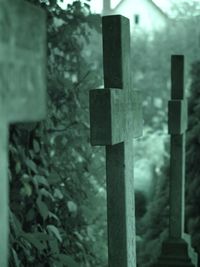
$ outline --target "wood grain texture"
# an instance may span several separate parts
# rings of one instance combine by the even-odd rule
[[[106,146],[106,163],[107,185],[107,199],[108,233],[108,245],[109,267],[116,267],[120,266],[127,267],[136,267],[136,244],[135,240],[136,236],[135,227],[135,203],[134,190],[133,167],[133,146],[132,139],[123,143],[117,144],[113,146]]]
[[[184,56],[182,55],[173,55],[171,58],[171,99],[184,99],[185,94],[184,89]]]
[[[135,267],[136,265],[135,230],[134,232],[135,222],[134,191],[133,188],[133,157],[132,153],[133,149],[132,138],[122,143],[117,144],[113,146],[106,146],[106,161],[107,183],[107,200],[108,236],[108,247],[109,267]],[[128,98],[128,93],[131,89],[130,64],[130,26],[127,18],[120,16],[109,16],[103,18],[103,55],[104,77],[104,84],[106,88],[119,88],[126,91],[125,97]]]
[[[103,17],[103,55],[104,81],[105,89],[92,90],[90,93],[90,112],[91,134],[91,143],[94,145],[106,145],[106,168],[107,190],[107,210],[108,232],[108,245],[109,267],[136,267],[135,228],[134,182],[133,177],[133,138],[141,135],[142,129],[142,120],[141,101],[139,93],[131,89],[132,85],[130,73],[130,29],[129,20],[121,15]]]
[[[179,134],[177,135],[172,135],[171,138],[170,164],[170,228],[169,230],[171,238],[175,238],[177,239],[182,238],[184,231],[185,197],[184,198],[185,192],[185,134]]]
[[[90,133],[92,145],[113,145],[118,143],[123,142],[127,139],[131,138],[135,138],[141,136],[142,126],[141,99],[139,92],[133,90],[129,92],[129,98],[126,97],[126,90],[112,89],[106,90],[108,89],[102,90],[97,89],[90,91],[90,127],[91,133]]]
[[[169,114],[168,112],[169,120],[168,124],[169,128],[169,133],[171,134],[170,153],[170,217],[169,232],[170,238],[175,239],[180,239],[183,237],[184,229],[185,203],[185,132],[187,128],[187,100],[185,99],[184,86],[184,57],[181,55],[173,55],[171,62],[171,77],[172,81],[171,96],[172,100],[169,103]]]

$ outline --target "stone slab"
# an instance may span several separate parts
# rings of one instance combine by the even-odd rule
[[[0,70],[0,88],[4,88],[0,92],[0,97],[6,105],[5,105],[7,120],[9,123],[21,121],[33,121],[44,118],[46,110],[46,91],[43,89],[46,88],[46,22],[45,24],[46,18],[44,11],[24,1],[18,0],[0,1]]]
[[[161,255],[158,259],[158,261],[151,267],[182,267],[180,266],[189,267],[197,267],[197,255],[194,251],[194,250],[188,242],[184,239],[175,240],[169,239],[164,242],[162,246],[162,250]]]

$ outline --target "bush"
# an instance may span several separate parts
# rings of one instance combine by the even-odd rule
[[[105,266],[107,254],[106,245],[104,244],[106,219],[105,208],[105,175],[103,169],[104,159],[101,149],[91,149],[89,142],[88,104],[88,90],[99,86],[102,82],[101,72],[96,70],[100,68],[101,60],[96,61],[98,56],[90,55],[93,47],[89,45],[90,38],[97,39],[100,35],[100,18],[91,14],[87,4],[76,1],[64,11],[53,1],[48,2],[30,1],[43,7],[47,13],[48,23],[48,64],[47,68],[48,82],[48,114],[45,121],[33,124],[23,124],[13,125],[10,130],[10,266],[49,266],[53,267],[62,266],[72,267],[81,266],[87,267],[92,266]]]

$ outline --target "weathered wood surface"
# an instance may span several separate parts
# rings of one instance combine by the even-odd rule
[[[108,232],[108,245],[109,267],[136,267],[135,242],[135,215],[134,192],[133,167],[133,137],[140,136],[142,131],[142,126],[141,103],[138,94],[133,92],[131,86],[130,63],[130,28],[128,19],[121,16],[109,16],[103,18],[103,48],[104,70],[104,84],[106,89],[91,90],[90,95],[90,112],[91,134],[91,143],[94,145],[106,145],[106,165],[107,187],[107,210]]]
[[[171,146],[170,157],[170,225],[169,229],[170,237],[173,238],[178,239],[182,238],[184,232],[185,202],[185,132],[187,128],[187,100],[185,99],[184,86],[184,57],[181,55],[172,56],[171,63],[171,96],[172,100],[169,101],[169,132],[171,136],[171,141],[170,148]]]
[[[128,118],[127,114],[134,114],[134,117],[140,118],[141,114],[139,106],[141,102],[140,94],[136,91],[130,91],[128,99],[126,99],[126,90],[113,89],[105,90],[101,90],[97,89],[91,91],[90,100],[90,105],[93,112],[91,115],[91,135],[92,145],[113,145],[122,142],[127,139],[128,136],[139,137],[141,133],[140,131],[141,129],[140,125],[142,120]]]
[[[8,238],[9,230],[8,217],[9,195],[7,171],[8,165],[8,158],[7,154],[8,150],[8,127],[10,123],[19,122],[29,122],[43,119],[45,115],[46,90],[46,34],[45,15],[43,11],[23,1],[17,0],[0,0],[0,90],[0,177],[0,189],[1,187],[0,201],[0,266],[7,267],[8,251]]]

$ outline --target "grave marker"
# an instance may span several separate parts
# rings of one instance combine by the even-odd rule
[[[133,91],[131,87],[130,58],[130,31],[129,20],[121,15],[103,17],[103,49],[104,71],[104,79],[105,89],[90,90],[90,112],[91,134],[91,141],[92,145],[99,145],[106,146],[106,166],[107,188],[107,209],[108,231],[108,247],[109,267],[136,267],[135,242],[135,215],[134,192],[133,169],[133,138],[141,135],[142,129],[141,101],[138,92]]]
[[[184,233],[185,207],[185,134],[187,127],[187,101],[185,97],[184,86],[184,57],[181,55],[174,55],[171,59],[171,99],[168,106],[168,124],[169,134],[171,135],[170,150],[170,197],[169,236],[168,240],[163,243],[162,249],[162,253],[158,261],[154,266],[157,267],[178,267],[180,266],[193,267],[197,266],[197,258],[196,254],[191,246],[190,236]]]
[[[170,212],[169,235],[172,238],[179,239],[183,237],[184,230],[185,208],[185,134],[187,127],[187,100],[185,99],[184,84],[184,60],[183,56],[173,56],[171,64],[171,99],[168,106],[169,110],[168,119],[169,133],[171,136],[171,141],[170,148],[171,146],[170,157]]]
[[[45,94],[46,84],[45,80],[46,64],[46,34],[45,15],[42,10],[26,2],[18,0],[0,0],[0,89],[0,176],[0,186],[1,190],[0,199],[0,266],[6,267],[8,263],[8,243],[9,225],[8,220],[9,192],[7,171],[8,165],[8,130],[9,124],[19,122],[26,122],[37,121],[43,119],[45,115]]]

